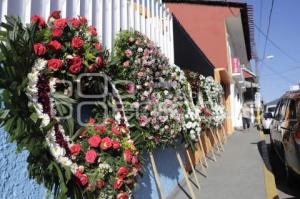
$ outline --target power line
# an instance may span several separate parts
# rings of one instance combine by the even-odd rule
[[[262,27],[262,18],[263,4],[263,0],[261,0],[260,3],[260,7],[259,22],[259,26]],[[260,33],[258,36],[258,43],[260,43]]]
[[[284,55],[291,60],[297,63],[300,63],[299,61],[291,56],[277,44],[272,40],[271,41],[270,37],[267,37],[266,33],[265,33],[255,24],[254,23],[255,28],[259,31],[257,32],[261,33],[270,43]]]
[[[291,79],[285,76],[281,73],[276,70],[273,69],[275,68],[273,68],[262,61],[262,65],[263,63],[265,67],[266,66],[271,72],[279,77],[280,77],[284,80],[289,83],[296,84],[298,83],[296,82],[295,82],[291,80],[289,80]]]
[[[269,14],[268,23],[267,31],[266,35],[265,46],[264,44],[263,59],[266,55],[266,51],[268,42],[269,32],[270,34],[270,29],[272,18],[272,16],[274,5],[275,0],[272,0],[272,2]]]

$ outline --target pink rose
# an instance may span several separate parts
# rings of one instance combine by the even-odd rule
[[[94,163],[97,157],[97,154],[95,150],[88,150],[86,153],[85,158],[86,162],[90,163]]]
[[[123,65],[124,68],[128,68],[130,63],[128,60],[124,62]]]
[[[62,33],[63,33],[61,29],[56,28],[52,30],[52,35],[55,37],[61,37]]]
[[[102,56],[98,56],[96,59],[96,64],[101,67],[105,66],[104,65],[103,57]]]
[[[99,146],[101,142],[101,138],[97,135],[94,135],[88,139],[88,142],[91,147],[99,147]]]
[[[126,149],[123,154],[123,157],[126,162],[130,164],[132,161],[132,156],[133,156],[131,151],[128,149]]]
[[[40,27],[38,28],[41,28],[45,26],[46,25],[45,21],[42,17],[35,15],[31,18],[31,23],[36,24]]]
[[[46,47],[41,43],[37,43],[32,47],[34,47],[34,51],[37,56],[41,56],[45,54],[46,52]]]
[[[62,66],[63,65],[63,61],[59,59],[52,59],[48,60],[48,69],[51,71],[55,71],[59,70]]]
[[[79,16],[79,20],[80,20],[82,25],[85,25],[87,23],[87,19],[83,16]]]
[[[97,36],[97,31],[95,27],[93,26],[89,26],[88,29],[89,34],[92,36]]]
[[[48,19],[49,22],[51,19],[60,19],[61,17],[60,13],[62,12],[60,11],[53,11],[50,15]]]
[[[139,121],[140,126],[144,127],[145,126],[146,126],[148,122],[148,118],[145,116],[140,116]]]
[[[134,89],[135,90],[134,84],[130,83],[128,84],[127,85],[127,92],[130,94],[134,93]]]
[[[52,50],[56,51],[61,49],[62,46],[61,45],[58,41],[54,40],[52,41],[51,41],[48,43],[48,47]]]
[[[121,145],[120,147],[120,142],[115,140],[116,141],[112,141],[112,147],[115,151],[116,150],[120,149]]]
[[[101,180],[99,180],[96,182],[96,186],[99,190],[100,189],[104,188],[106,184],[105,181]]]
[[[81,149],[81,145],[79,144],[73,144],[70,149],[71,153],[71,154],[77,156],[75,155],[79,155]]]
[[[122,192],[117,195],[117,199],[128,199],[128,197],[129,197],[127,192]]]
[[[121,134],[119,129],[115,127],[112,127],[111,130],[114,135],[119,136],[121,135],[119,134]]]
[[[88,179],[87,175],[83,174],[79,171],[78,170],[75,174],[76,178],[77,176],[78,183],[82,186],[84,186],[88,184]]]
[[[102,47],[100,43],[99,42],[95,42],[94,45],[96,49],[100,52],[102,51]]]
[[[123,166],[119,168],[116,175],[118,178],[122,178],[122,179],[126,177],[129,173],[129,171],[127,167]]]
[[[105,133],[106,131],[106,126],[104,125],[97,125],[96,127],[95,125],[95,129],[94,127],[95,131],[96,131],[101,134]]]
[[[80,73],[81,69],[82,69],[82,65],[80,64],[74,64],[70,66],[68,70],[69,72],[73,74],[77,74]]]
[[[81,25],[81,21],[79,19],[75,18],[74,17],[71,21],[72,26],[75,28],[79,28]]]
[[[106,138],[103,138],[101,142],[100,147],[102,150],[107,150],[112,147],[112,142],[110,138],[108,137],[104,137]]]
[[[132,156],[132,160],[131,161],[133,165],[138,163],[139,161],[137,156]]]
[[[123,179],[117,178],[114,183],[113,186],[114,189],[117,190],[121,189],[121,187],[122,187],[124,183]]]
[[[130,49],[128,49],[126,50],[125,51],[126,58],[127,56],[128,58],[132,56],[133,54],[131,50]]]
[[[76,36],[74,37],[73,37],[71,41],[71,45],[73,49],[81,49],[79,48],[83,47],[84,43],[82,39],[80,37]]]
[[[60,29],[64,29],[67,25],[67,20],[65,19],[60,19],[62,18],[58,19],[53,22],[54,28]]]

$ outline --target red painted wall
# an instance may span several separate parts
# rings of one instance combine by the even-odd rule
[[[238,15],[240,12],[238,8],[232,8],[232,13],[228,7],[220,6],[199,5],[195,4],[181,3],[167,3],[167,7],[171,10],[177,19],[188,33],[194,41],[198,46],[205,54],[213,64],[215,67],[222,68],[227,68],[228,62],[227,58],[226,37],[225,30],[226,32],[225,21],[226,17],[232,16],[234,11],[234,15]]]

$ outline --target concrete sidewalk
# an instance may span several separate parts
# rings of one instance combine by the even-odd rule
[[[261,141],[257,130],[253,129],[247,132],[236,132],[231,136],[229,138],[225,146],[225,152],[220,152],[217,156],[217,162],[208,159],[208,164],[209,164],[207,176],[201,171],[199,165],[196,167],[198,172],[197,173],[201,188],[197,189],[196,185],[192,183],[197,199],[266,199],[266,193],[263,168],[264,164],[259,152],[257,144]],[[187,187],[185,181],[182,181],[169,198],[178,199],[191,198]],[[193,176],[191,173],[191,180],[194,181]]]

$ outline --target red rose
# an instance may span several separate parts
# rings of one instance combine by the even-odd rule
[[[54,40],[52,42],[51,40],[48,44],[48,47],[52,50],[60,50],[62,46],[61,45],[58,41]]]
[[[79,48],[83,47],[84,43],[83,40],[80,39],[80,37],[76,36],[72,38],[71,44],[72,48],[77,49],[81,49]]]
[[[88,32],[89,32],[91,36],[97,36],[97,31],[95,27],[93,26],[89,26],[88,28]]]
[[[100,141],[101,143],[101,139],[98,135],[94,135],[88,139],[88,142],[91,147],[99,147]]]
[[[85,158],[86,162],[90,163],[94,163],[97,157],[97,154],[95,150],[88,150],[86,153]]]
[[[120,149],[120,142],[115,140],[116,141],[112,141],[112,145],[113,149],[117,150]]]
[[[35,43],[33,47],[34,47],[34,51],[37,56],[41,56],[45,54],[46,52],[46,48],[43,44],[39,43]]]
[[[86,24],[87,23],[87,19],[83,16],[79,16],[79,20],[80,20],[82,25]]]
[[[80,173],[80,171],[77,171],[75,175],[77,177],[78,181],[81,186],[84,186],[88,184],[88,179],[87,175]]]
[[[132,160],[131,161],[133,165],[138,163],[139,161],[137,156],[132,156]]]
[[[106,184],[105,181],[101,180],[99,180],[96,182],[96,186],[99,190],[100,189],[104,188]]]
[[[124,160],[128,163],[130,164],[132,161],[132,152],[128,149],[126,149],[123,154]]]
[[[95,72],[97,68],[97,65],[96,64],[92,64],[88,66],[88,71],[91,72]]]
[[[79,144],[73,144],[70,149],[72,155],[79,155],[81,149],[81,145]]]
[[[101,67],[105,65],[104,64],[102,56],[98,56],[96,59],[96,64]]]
[[[82,67],[82,64],[81,57],[77,55],[78,56],[75,56],[71,59],[69,63],[72,65],[69,68],[69,72],[73,74],[77,74],[81,71]]]
[[[117,195],[117,199],[128,199],[128,197],[129,197],[127,192],[122,192]]]
[[[106,131],[106,126],[104,125],[97,125],[96,127],[95,125],[95,129],[94,127],[95,131],[96,131],[100,133],[101,134],[105,133]]]
[[[95,42],[97,43],[94,43],[95,48],[100,52],[102,51],[102,47],[100,43],[99,42]]]
[[[45,26],[45,24],[46,24],[44,19],[42,17],[35,15],[31,18],[31,22],[34,24],[37,24],[40,28]]]
[[[63,63],[63,61],[59,59],[52,59],[48,60],[48,69],[52,71],[56,71],[60,69],[62,67]]]
[[[108,137],[104,137],[106,138],[103,138],[101,142],[100,147],[102,150],[106,150],[112,147],[112,142],[110,138]]]
[[[94,118],[89,118],[88,124],[90,125],[94,125],[96,121],[95,120]]]
[[[53,24],[55,28],[62,29],[64,29],[67,25],[67,20],[65,19],[58,19],[56,20],[55,20]]]
[[[122,186],[124,182],[123,179],[117,178],[114,183],[113,186],[115,190],[119,190]]]
[[[72,26],[75,28],[79,28],[81,25],[81,21],[79,19],[75,18],[74,17],[71,21]]]
[[[70,66],[68,70],[69,72],[73,74],[77,74],[80,73],[81,69],[82,69],[82,65],[80,64],[74,64]]]
[[[52,18],[56,19],[60,19],[61,17],[60,13],[62,12],[60,11],[53,11],[50,15],[48,19],[48,21]]]
[[[60,37],[62,34],[63,33],[61,29],[56,28],[52,30],[52,35],[55,37]]]
[[[121,133],[119,129],[115,127],[112,127],[111,130],[114,135],[119,136]]]
[[[127,167],[122,166],[122,167],[119,168],[116,175],[118,178],[122,178],[122,179],[126,177],[129,173],[129,171]]]

